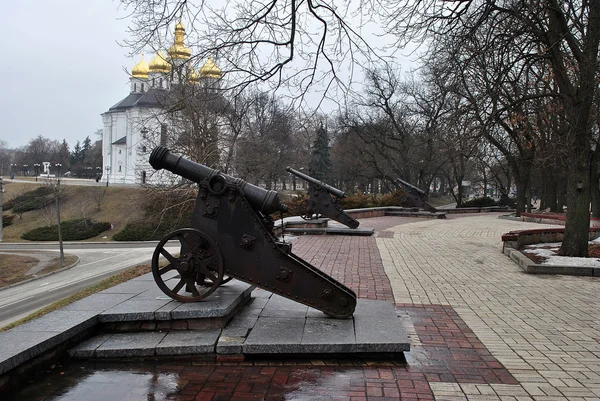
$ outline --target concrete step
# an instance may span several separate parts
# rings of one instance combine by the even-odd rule
[[[219,355],[268,356],[292,354],[344,356],[349,358],[364,355],[374,358],[396,356],[410,350],[410,345],[403,321],[397,315],[392,304],[388,302],[359,299],[354,316],[348,319],[333,319],[316,310],[262,290],[255,290],[257,297],[235,316],[224,329],[187,330],[175,331],[155,331],[131,333],[101,333],[69,350],[69,355],[76,359],[98,359],[136,357],[182,356],[182,355],[215,357]]]

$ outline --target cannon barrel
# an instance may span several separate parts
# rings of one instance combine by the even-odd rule
[[[288,166],[285,170],[296,176],[301,178],[310,183],[321,187],[331,194],[339,198],[345,198],[345,192],[338,189],[327,184],[312,177],[294,169]]]
[[[165,169],[197,183],[207,179],[210,182],[214,182],[218,185],[218,179],[213,179],[214,177],[221,176],[229,183],[235,184],[240,188],[248,202],[254,210],[259,211],[266,215],[279,211],[287,211],[287,206],[280,202],[278,192],[269,190],[250,184],[243,180],[229,176],[206,166],[189,160],[181,156],[175,155],[168,148],[161,146],[157,146],[152,152],[149,159],[151,165],[155,170]]]
[[[405,187],[409,189],[412,189],[418,192],[419,194],[424,195],[425,195],[425,191],[397,177],[395,181],[399,183]]]

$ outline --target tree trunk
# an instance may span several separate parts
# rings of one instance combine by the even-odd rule
[[[580,152],[578,156],[573,158],[568,168],[569,175],[567,185],[567,207],[565,231],[560,251],[560,255],[564,256],[583,257],[587,257],[588,253],[588,249],[590,218],[589,207],[590,209],[590,191],[589,168],[587,157],[588,154],[580,144],[575,150]]]
[[[556,178],[553,172],[553,168],[541,168],[542,182],[542,197],[540,205],[540,209],[545,209],[549,208],[553,212],[557,212],[557,185]]]
[[[592,209],[592,217],[596,218],[600,217],[600,186],[599,155],[598,148],[594,153],[592,157],[592,161],[590,175],[590,194]]]

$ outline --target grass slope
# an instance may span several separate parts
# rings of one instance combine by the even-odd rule
[[[87,218],[97,221],[109,221],[114,228],[86,241],[101,241],[112,240],[112,236],[122,229],[128,221],[136,219],[142,216],[142,210],[139,206],[146,190],[139,188],[107,187],[100,184],[96,186],[86,186],[64,185],[65,199],[60,203],[61,221],[76,219]],[[52,209],[36,211],[30,211],[23,214],[21,219],[16,215],[12,225],[4,228],[3,233],[3,242],[23,242],[21,235],[29,230],[51,224],[56,224],[56,212],[52,205]],[[3,199],[7,201],[18,195],[36,188],[39,184],[33,183],[15,183],[5,180]],[[101,203],[101,208],[98,212],[96,203],[94,199],[99,191],[105,191],[106,193]],[[4,213],[11,213],[11,211],[4,211]],[[102,236],[108,236],[104,240]]]

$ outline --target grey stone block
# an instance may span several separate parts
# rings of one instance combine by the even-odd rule
[[[308,310],[308,306],[299,303],[283,297],[273,294],[260,314],[261,317],[270,317],[293,318],[305,318]]]
[[[393,305],[390,302],[361,299],[356,303],[358,304],[354,313],[356,344],[355,352],[400,352],[410,350],[410,345],[407,335],[395,312]]]
[[[60,334],[55,332],[18,332],[13,329],[6,332],[0,333],[0,375],[37,356],[62,342]]]
[[[157,285],[145,280],[140,280],[138,281],[134,280],[131,280],[107,289],[99,293],[104,294],[119,294],[117,293],[126,294],[138,294],[143,292]]]
[[[260,288],[256,288],[252,293],[253,298],[259,299],[257,298],[263,298],[268,299],[273,295],[272,292]]]
[[[354,323],[352,319],[316,318],[308,318],[306,322],[301,342],[302,346],[302,352],[307,353],[347,353],[353,351],[356,342],[354,328]]]
[[[75,347],[69,350],[68,351],[69,356],[76,359],[86,359],[94,357],[95,350],[110,338],[114,334],[100,334],[89,339],[79,344]]]
[[[319,310],[312,308],[309,307],[306,317],[309,318],[323,318],[328,316],[323,312]]]
[[[91,311],[102,312],[111,308],[131,298],[134,294],[108,294],[96,293],[65,307],[60,310],[77,311]]]
[[[134,296],[134,299],[144,299],[157,300],[164,301],[162,300],[172,301],[173,299],[164,293],[158,286],[154,285],[146,290]]]
[[[101,345],[96,350],[95,354],[97,358],[133,357],[154,356],[156,347],[166,335],[166,333],[156,332],[146,332],[144,333],[122,333],[114,334]]]
[[[229,336],[222,334],[219,339],[216,346],[216,353],[224,355],[242,354],[243,350],[243,345],[246,339],[242,337]]]
[[[177,331],[168,333],[156,347],[156,355],[189,355],[215,353],[215,346],[219,337],[220,329],[212,329],[214,330],[192,331]]]
[[[50,313],[39,318],[16,327],[11,330],[17,332],[52,332],[60,334],[60,338],[65,340],[79,333],[84,330],[93,326],[97,323],[97,311],[71,311],[62,309]]]
[[[139,300],[130,299],[112,308],[105,311],[99,315],[99,320],[102,322],[120,322],[127,321],[150,320],[154,320],[155,316],[155,312],[165,305],[172,301],[163,300],[137,299]]]
[[[286,318],[260,317],[243,345],[243,353],[248,354],[292,353],[301,352],[302,347],[301,343],[305,320],[304,318]]]

